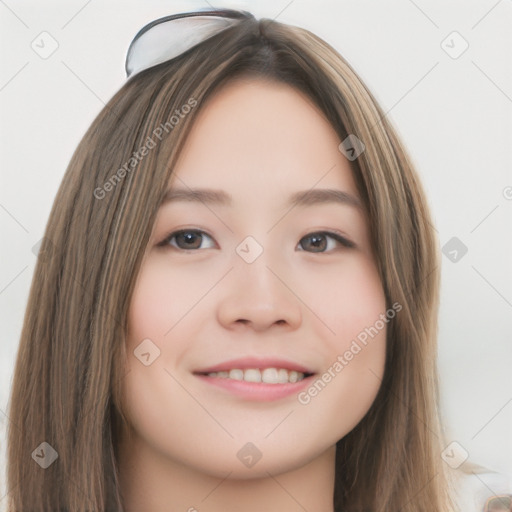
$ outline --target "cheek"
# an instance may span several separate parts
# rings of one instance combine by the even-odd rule
[[[204,281],[201,287],[201,280],[172,268],[155,258],[149,263],[142,266],[131,300],[128,315],[127,359],[129,371],[123,385],[124,404],[132,427],[137,435],[156,450],[171,454],[177,452],[176,446],[183,445],[193,455],[195,446],[190,442],[202,433],[194,430],[194,425],[202,425],[204,421],[204,411],[195,405],[186,391],[179,383],[180,379],[177,373],[189,346],[183,330],[187,320],[185,315],[204,293]],[[188,423],[184,429],[182,420],[175,421],[183,411],[187,412]],[[150,354],[145,362],[144,354]]]
[[[204,287],[196,286],[189,278],[185,284],[182,274],[167,268],[158,261],[142,266],[131,300],[128,315],[128,325],[126,345],[128,373],[125,385],[125,396],[132,413],[132,420],[141,425],[158,425],[161,420],[158,416],[162,411],[161,404],[170,396],[179,396],[179,387],[170,375],[174,375],[176,368],[180,366],[187,349],[186,337],[176,335],[182,326],[180,321],[200,295]],[[172,350],[168,349],[172,339]]]
[[[337,357],[338,362],[342,362],[345,379],[355,379],[361,391],[360,399],[364,399],[364,393],[375,394],[382,376],[385,362],[387,325],[386,316],[386,304],[384,292],[378,272],[373,260],[360,258],[347,274],[343,276],[344,282],[336,283],[337,299],[331,302],[339,307],[336,312],[331,305],[331,313],[334,323],[335,336],[330,338],[330,345],[341,358]]]
[[[311,267],[304,269],[302,275],[308,275],[308,280],[302,280],[301,293],[309,301],[308,305],[317,318],[321,320],[322,332],[318,332],[318,338],[327,341],[332,348],[341,349],[362,331],[375,323],[386,308],[384,291],[376,266],[372,259],[361,253],[355,253],[334,265],[319,265],[315,268]]]
[[[352,340],[357,338],[363,342],[368,329],[376,324],[385,332],[385,325],[380,320],[386,309],[386,301],[379,274],[373,262],[366,260],[360,260],[349,273],[343,276],[343,282],[337,282],[336,300],[333,299],[332,304],[338,304],[338,310],[334,311],[331,305],[332,314],[335,319],[335,330],[341,337],[338,345],[343,348],[343,340]]]
[[[179,328],[179,323],[198,302],[205,291],[205,277],[195,273],[189,273],[180,272],[179,269],[165,264],[165,259],[154,258],[150,263],[142,266],[131,301],[128,317],[128,344],[132,351],[143,340],[149,338],[159,347],[166,347],[174,331]],[[177,356],[180,352],[179,344],[173,343],[172,355]]]
[[[335,271],[316,276],[316,292],[311,288],[309,297],[315,297],[315,305],[324,324],[317,337],[322,342],[319,348],[326,356],[323,368],[317,379],[297,398],[314,419],[317,428],[331,424],[330,434],[336,439],[343,437],[359,423],[373,403],[379,389],[384,370],[386,351],[386,335],[388,322],[382,320],[386,314],[386,303],[381,281],[374,261],[359,256],[353,260],[349,259]],[[324,329],[326,324],[330,330]]]

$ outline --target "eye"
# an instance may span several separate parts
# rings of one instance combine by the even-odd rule
[[[355,244],[337,232],[324,231],[320,232],[311,233],[301,239],[299,246],[304,250],[307,250],[303,247],[308,245],[315,250],[309,252],[326,252],[336,248],[336,243],[340,244],[345,247],[350,248],[355,247]],[[335,241],[329,244],[326,240],[330,239]]]
[[[166,248],[172,247],[179,250],[192,250],[212,248],[215,247],[213,240],[208,234],[201,230],[189,229],[184,229],[171,233],[157,245]],[[328,252],[336,248],[336,244],[340,244],[345,247],[350,248],[355,247],[355,244],[343,236],[341,233],[328,231],[310,233],[299,241],[300,250],[306,250],[309,252]],[[202,246],[205,237],[212,242],[209,246]],[[304,247],[309,245],[312,251]]]
[[[215,247],[213,244],[208,247],[200,247],[204,236],[211,240],[213,239],[203,231],[187,229],[185,230],[176,231],[167,236],[163,241],[158,244],[158,246],[168,247],[169,246],[183,250],[191,250],[209,248]],[[176,243],[173,243],[174,239]]]

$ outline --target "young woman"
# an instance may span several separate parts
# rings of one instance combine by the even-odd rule
[[[74,153],[54,203],[35,273],[18,353],[9,412],[8,463],[9,511],[184,510],[197,511],[446,511],[452,508],[441,455],[444,446],[437,411],[436,336],[439,276],[437,243],[424,193],[405,150],[384,113],[352,68],[333,48],[308,31],[234,10],[188,13],[157,20],[140,30],[128,51],[128,81],[99,114]]]

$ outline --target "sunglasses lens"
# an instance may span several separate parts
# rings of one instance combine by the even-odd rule
[[[126,73],[128,77],[142,70],[168,60],[175,58],[194,46],[244,19],[253,18],[252,14],[243,11],[225,10],[210,11],[204,10],[191,13],[167,16],[154,21],[148,24],[141,29],[132,41],[128,50],[125,65]]]
[[[487,503],[484,512],[512,512],[512,496],[497,496],[490,499]]]

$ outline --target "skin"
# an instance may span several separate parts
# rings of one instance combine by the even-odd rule
[[[122,437],[120,444],[121,485],[127,511],[224,511],[333,511],[335,444],[360,422],[376,397],[384,367],[386,326],[307,404],[300,403],[296,394],[269,402],[247,400],[203,381],[191,372],[234,358],[250,356],[278,357],[304,364],[320,376],[346,351],[359,333],[376,322],[386,310],[385,298],[371,246],[365,211],[346,204],[328,203],[290,209],[285,203],[293,192],[318,188],[335,188],[359,197],[348,159],[339,151],[340,138],[322,114],[306,96],[287,85],[255,79],[232,81],[212,97],[195,122],[168,186],[221,188],[233,197],[232,206],[194,202],[172,202],[160,207],[130,305],[127,347],[129,372],[123,383],[133,438]],[[264,250],[254,262],[248,264],[236,251],[237,246],[250,234]],[[133,352],[147,337],[160,351],[160,355],[146,367]],[[241,462],[236,453],[249,441],[261,452],[261,459],[250,468]],[[309,234],[339,229],[356,247],[347,248],[325,235],[316,246]],[[190,242],[167,238],[167,246],[157,246],[173,232],[184,228],[204,231]]]

